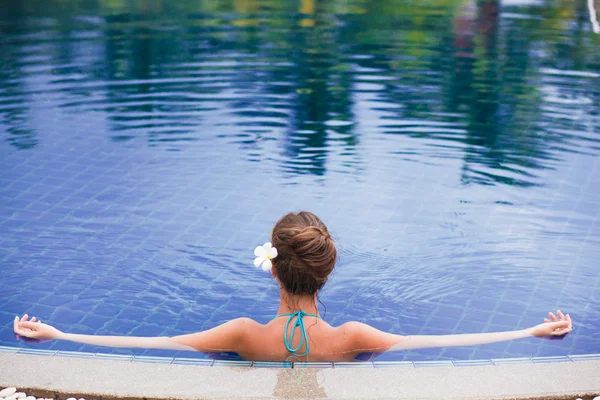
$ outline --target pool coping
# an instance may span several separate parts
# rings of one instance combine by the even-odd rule
[[[254,363],[250,365],[232,361],[215,362],[207,365],[181,358],[121,356],[98,353],[47,351],[2,347],[0,351],[0,387],[14,386],[35,396],[65,400],[69,397],[104,400],[123,399],[284,399],[294,398],[377,399],[572,399],[579,397],[587,400],[600,393],[600,354],[574,356],[439,362],[310,363],[297,363],[282,369],[283,363]]]
[[[125,362],[142,363],[191,365],[209,367],[219,366],[232,367],[265,368],[375,368],[398,368],[447,367],[488,366],[514,364],[535,364],[565,362],[600,361],[600,353],[562,356],[502,358],[471,360],[406,361],[365,361],[343,362],[276,362],[225,360],[218,360],[199,358],[148,356],[130,355],[54,350],[46,350],[18,347],[0,346],[0,353],[5,353],[35,355],[49,357],[63,357],[102,360],[111,360]]]

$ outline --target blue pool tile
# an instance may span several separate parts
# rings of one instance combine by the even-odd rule
[[[100,353],[96,353],[93,359],[106,360],[121,361],[126,362],[130,362],[132,361],[134,357],[133,355],[115,354]]]
[[[454,366],[453,362],[449,360],[440,360],[436,361],[415,361],[413,365],[417,368],[424,367],[450,367]]]
[[[600,354],[581,354],[577,355],[571,355],[567,356],[573,361],[576,362],[585,361],[600,360]]]
[[[214,360],[213,366],[226,367],[241,367],[248,368],[252,366],[252,361],[248,361],[220,360]]]
[[[95,353],[87,352],[64,351],[57,351],[55,355],[58,356],[63,357],[80,358],[84,358],[89,359],[94,358],[96,354]]]
[[[488,359],[501,358],[504,356],[504,352],[498,350],[488,349],[483,346],[475,349],[475,350],[472,354],[472,358],[475,359]]]
[[[74,300],[74,296],[71,294],[52,294],[42,299],[41,300],[42,304],[48,306],[61,306],[70,302]]]
[[[520,357],[518,358],[501,358],[491,359],[491,360],[495,365],[522,364],[532,364],[532,360],[530,358]]]
[[[461,360],[465,360],[470,359],[472,354],[475,350],[475,347],[449,347],[445,348],[441,354],[446,357],[449,357],[455,359]]]
[[[138,323],[129,320],[121,319],[112,319],[103,327],[103,331],[111,333],[113,332],[116,333],[129,334],[132,330],[138,326]]]
[[[465,308],[464,307],[448,305],[444,304],[445,305],[441,305],[435,310],[434,315],[437,316],[449,319],[460,320],[465,312]]]
[[[113,318],[105,316],[94,313],[89,313],[81,320],[80,324],[87,326],[94,330],[98,330],[108,323]]]
[[[19,351],[19,348],[17,347],[4,346],[0,346],[0,352],[7,353],[15,353]]]
[[[535,341],[531,339],[520,339],[522,340],[509,342],[508,346],[506,351],[517,354],[535,354],[534,349],[540,345],[539,339],[534,339]]]
[[[175,364],[187,365],[204,366],[210,366],[213,364],[213,360],[208,359],[192,358],[185,358],[177,357],[179,358],[174,358],[172,363]]]
[[[487,296],[487,293],[485,293],[472,299],[469,305],[470,308],[482,311],[492,312],[496,309],[497,305],[497,301],[492,298]]]
[[[63,324],[73,325],[78,324],[85,318],[86,314],[82,311],[72,310],[65,306],[60,306],[62,307],[57,307],[53,314],[53,318],[55,318]]]
[[[43,356],[52,356],[56,354],[56,351],[51,351],[35,349],[27,348],[20,348],[17,353],[20,354],[40,355]]]
[[[414,363],[411,361],[374,361],[373,364],[374,368],[414,368]]]
[[[54,350],[74,351],[77,352],[81,351],[84,346],[79,343],[73,342],[61,342],[58,341],[54,342],[49,342],[50,344],[50,348]],[[36,347],[38,346],[37,344]]]
[[[565,362],[573,362],[571,361],[573,360],[566,356],[556,356],[552,357],[532,357],[531,359],[534,364],[546,363]]]
[[[458,367],[469,366],[492,366],[495,364],[490,360],[454,360],[453,362],[454,366]]]
[[[333,363],[331,362],[293,362],[293,368],[333,368]]]
[[[32,305],[26,310],[27,314],[31,316],[35,316],[43,321],[48,318],[52,316],[57,307],[48,306],[40,303],[37,303]]]
[[[473,321],[465,319],[459,323],[456,327],[452,333],[479,333],[486,332],[488,324],[483,322]]]
[[[161,357],[141,356],[135,356],[133,360],[135,362],[140,362],[158,364],[170,364],[174,362],[173,358],[165,357]]]
[[[269,362],[257,361],[252,363],[252,367],[257,368],[292,368],[293,364],[292,362]]]
[[[373,368],[373,362],[367,361],[364,361],[360,362],[334,362],[334,368]]]
[[[135,328],[131,331],[131,335],[138,336],[162,336],[162,333],[165,329],[161,326],[154,324],[141,323]]]
[[[149,313],[145,317],[145,321],[152,324],[164,325],[173,324],[179,317],[173,313],[168,312],[159,310],[154,310],[153,312]]]
[[[514,314],[510,314],[497,312],[492,317],[490,321],[492,325],[494,330],[498,329],[505,330],[509,330],[513,329],[518,326],[521,319],[521,313],[519,312]],[[506,328],[500,328],[504,326]]]

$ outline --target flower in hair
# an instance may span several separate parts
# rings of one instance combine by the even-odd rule
[[[271,270],[272,266],[271,260],[277,256],[277,249],[273,247],[271,243],[267,242],[262,246],[257,246],[254,252],[256,258],[254,261],[254,266],[257,267],[261,266],[262,270],[267,271]]]

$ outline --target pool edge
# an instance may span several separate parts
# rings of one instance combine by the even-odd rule
[[[600,354],[584,354],[564,356],[532,357],[504,358],[469,360],[406,361],[366,361],[344,362],[265,362],[217,360],[198,358],[151,356],[130,355],[52,350],[46,350],[18,347],[0,346],[0,353],[36,355],[47,357],[60,357],[105,360],[112,360],[135,363],[180,364],[202,366],[217,366],[267,368],[367,368],[446,367],[489,366],[512,364],[536,364],[566,362],[600,361]]]
[[[461,366],[448,365],[422,368],[416,366],[408,368],[268,368],[229,366],[219,368],[197,365],[138,362],[125,362],[115,359],[78,358],[0,352],[0,387],[13,386],[39,393],[43,396],[64,400],[74,394],[82,397],[105,400],[129,398],[160,399],[243,398],[363,398],[380,399],[387,398],[410,399],[572,399],[600,394],[600,360],[516,363]]]

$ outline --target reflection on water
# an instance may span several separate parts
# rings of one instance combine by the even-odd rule
[[[183,2],[173,9],[160,2],[146,1],[127,6],[108,2],[64,3],[49,10],[34,1],[7,3],[1,28],[5,43],[0,74],[4,138],[19,149],[33,148],[42,138],[31,122],[32,107],[59,107],[71,115],[103,115],[109,122],[100,132],[119,142],[145,137],[149,144],[171,150],[190,150],[209,135],[225,138],[250,159],[260,156],[255,152],[266,139],[280,142],[276,158],[284,172],[324,175],[329,166],[351,173],[361,173],[361,136],[380,137],[381,147],[368,151],[391,155],[386,134],[419,138],[427,147],[416,145],[421,158],[462,158],[462,183],[537,185],[539,169],[554,167],[565,151],[583,151],[599,139],[580,134],[589,130],[597,108],[598,36],[593,34],[586,1],[552,1],[519,8],[496,1],[438,1],[419,5],[389,1],[325,2],[306,0],[295,2],[262,2],[246,1],[201,3]],[[373,111],[367,118],[357,118],[357,108]]]
[[[0,168],[0,261],[5,298],[0,299],[0,345],[15,345],[3,318],[20,311],[45,315],[49,321],[81,333],[172,335],[207,328],[242,314],[264,321],[275,313],[276,285],[251,268],[251,249],[264,242],[273,223],[282,213],[303,208],[316,212],[333,228],[340,247],[340,263],[322,296],[333,324],[356,318],[388,331],[408,333],[453,333],[523,328],[542,319],[544,311],[560,306],[580,321],[570,340],[549,345],[505,344],[494,347],[406,352],[407,359],[472,358],[600,352],[600,288],[599,171],[600,35],[594,32],[598,0],[481,1],[315,0],[113,1],[97,0],[48,2],[27,0],[7,2],[0,9]]]

